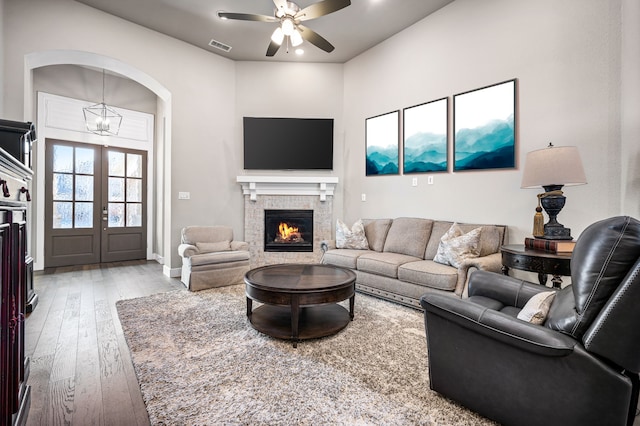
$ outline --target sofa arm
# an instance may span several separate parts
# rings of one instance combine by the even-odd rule
[[[425,319],[427,334],[429,333],[429,324],[428,317],[432,315],[445,319],[449,322],[509,345],[530,352],[545,356],[562,357],[572,353],[577,344],[573,338],[551,329],[519,320],[504,313],[492,310],[465,300],[461,300],[438,294],[426,294],[421,297],[420,303],[425,311]]]
[[[521,308],[535,295],[541,292],[554,291],[551,288],[534,283],[497,273],[485,271],[477,271],[470,275],[468,282],[468,295],[486,297],[500,302],[506,305]]]
[[[192,256],[200,253],[199,249],[194,245],[188,244],[180,244],[178,247],[178,254],[183,258],[188,258]]]
[[[335,240],[324,240],[320,242],[320,247],[323,254],[327,252],[330,249],[336,249],[336,244]]]
[[[463,260],[458,270],[458,279],[455,291],[455,294],[462,297],[466,297],[468,292],[468,284],[470,273],[475,270],[481,270],[493,272],[500,272],[502,266],[501,253],[494,253],[486,256]]]
[[[231,240],[230,245],[232,251],[249,251],[249,245],[247,242],[241,241],[232,241]]]

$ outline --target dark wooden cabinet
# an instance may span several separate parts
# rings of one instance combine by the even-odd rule
[[[1,296],[0,325],[0,425],[22,425],[26,423],[30,402],[30,388],[27,384],[29,372],[29,359],[25,355],[25,316],[27,312],[27,298],[30,297],[34,303],[37,299],[33,290],[32,259],[27,255],[28,249],[27,230],[29,189],[32,173],[28,168],[0,148],[0,259],[0,292]]]

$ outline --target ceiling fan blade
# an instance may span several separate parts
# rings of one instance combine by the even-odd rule
[[[305,26],[299,24],[297,27],[301,34],[304,39],[309,42],[313,44],[319,48],[327,52],[331,52],[334,50],[334,46],[316,32]]]
[[[281,44],[276,43],[273,41],[271,41],[268,47],[266,54],[267,57],[271,57],[274,56],[279,49],[281,45]]]
[[[273,0],[274,3],[276,7],[276,10],[282,10],[287,9],[287,0]]]
[[[295,19],[299,21],[304,21],[320,17],[331,13],[337,11],[350,5],[352,1],[348,0],[325,0],[320,2],[313,4],[301,10],[295,15]]]
[[[279,19],[271,16],[252,14],[238,13],[218,12],[218,16],[221,18],[236,20],[252,21],[273,22],[279,22]]]

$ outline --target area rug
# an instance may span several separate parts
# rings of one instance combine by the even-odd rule
[[[406,425],[480,425],[493,423],[429,390],[426,341],[422,314],[418,311],[360,294],[356,295],[355,318],[345,329],[333,336],[301,342],[295,349],[290,342],[269,337],[253,329],[247,320],[244,285],[195,292],[177,291],[117,302],[117,308],[151,423],[155,425]]]

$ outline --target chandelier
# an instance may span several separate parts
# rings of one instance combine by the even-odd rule
[[[102,75],[102,102],[83,108],[83,112],[87,130],[92,133],[102,136],[117,136],[119,131],[123,117],[112,108],[106,105],[104,101],[105,85],[105,71],[103,68]]]

